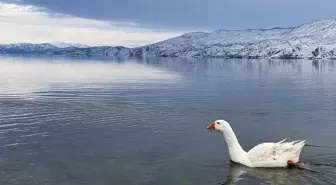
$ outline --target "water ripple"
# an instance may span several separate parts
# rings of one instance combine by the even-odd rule
[[[112,63],[97,64],[93,62],[73,63],[62,62],[50,64],[38,61],[32,63],[0,61],[0,172],[0,183],[11,185],[18,184],[69,184],[214,184],[221,181],[233,184],[232,177],[236,177],[242,171],[247,175],[241,176],[239,183],[252,184],[268,183],[279,184],[335,184],[336,158],[334,145],[335,102],[336,94],[334,83],[335,75],[333,70],[325,71],[317,76],[310,63],[296,62],[274,62],[223,60],[207,62],[181,61],[173,59],[161,59],[165,62],[140,64],[126,63],[116,65]],[[302,154],[302,159],[308,170],[291,169],[248,169],[230,164],[224,140],[221,136],[206,130],[207,124],[219,118],[230,120],[244,148],[250,148],[263,141],[277,141],[283,138],[306,138],[311,145],[307,145]],[[13,71],[13,73],[1,73],[5,68]],[[66,71],[62,71],[62,64]],[[299,65],[301,70],[296,70]]]

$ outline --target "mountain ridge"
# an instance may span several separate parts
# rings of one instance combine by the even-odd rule
[[[141,47],[131,48],[120,46],[105,46],[87,47],[84,45],[77,44],[78,47],[74,44],[69,47],[59,47],[48,43],[40,44],[31,44],[27,43],[15,44],[0,44],[0,54],[25,54],[48,55],[83,56],[101,56],[124,57],[199,57],[234,58],[277,58],[300,59],[336,59],[336,19],[325,19],[307,23],[294,27],[282,28],[278,27],[267,29],[254,29],[236,30],[218,29],[211,32],[191,32],[183,34],[179,36]]]

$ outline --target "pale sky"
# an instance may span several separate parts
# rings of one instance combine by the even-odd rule
[[[78,43],[92,46],[105,45],[112,46],[119,45],[132,47],[144,45],[176,36],[183,33],[176,31],[166,32],[158,31],[154,31],[144,28],[138,28],[135,23],[129,22],[110,22],[83,18],[61,14],[55,14],[51,15],[34,6],[28,5],[23,5],[4,3],[0,3],[0,43],[4,44],[11,43],[19,43],[23,42],[34,43],[59,42]]]
[[[263,28],[282,27],[291,27],[316,20],[336,18],[336,0],[330,0],[0,0],[0,43],[8,43],[29,42],[33,43],[52,42],[59,42],[80,43],[90,45],[110,45],[137,46],[149,44],[183,34],[192,31],[211,31],[222,28],[229,29]]]

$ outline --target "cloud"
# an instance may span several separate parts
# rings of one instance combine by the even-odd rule
[[[0,0],[0,25],[0,34],[7,36],[0,38],[0,43],[27,42],[77,42],[89,45],[116,45],[135,46],[144,45],[174,37],[189,31],[211,31],[221,28],[232,29],[263,28],[297,26],[304,23],[327,18],[336,18],[336,12],[334,8],[336,4],[335,0],[220,0],[115,0]]]
[[[27,42],[34,43],[57,42],[81,43],[93,46],[96,45],[114,45],[135,46],[148,44],[175,36],[181,34],[176,32],[155,32],[148,29],[139,28],[137,24],[132,22],[110,22],[76,17],[59,13],[53,13],[51,14],[43,9],[30,5],[22,5],[0,2],[0,35],[4,35],[0,39],[0,43],[10,43]]]
[[[336,11],[333,10],[336,5],[336,0],[237,0],[22,0],[18,1],[10,0],[6,1],[14,2],[26,5],[33,5],[37,7],[43,8],[50,12],[61,13],[83,18],[107,21],[128,22],[136,23],[142,27],[154,29],[207,31],[222,28],[234,29],[285,26],[293,26],[314,20],[336,17]]]

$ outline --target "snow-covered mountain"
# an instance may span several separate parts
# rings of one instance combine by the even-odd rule
[[[120,46],[113,47],[111,46],[103,46],[99,47],[81,48],[72,47],[66,48],[62,48],[55,50],[51,50],[47,52],[49,55],[53,55],[72,56],[92,56],[103,57],[107,56],[114,57],[123,58],[132,57],[131,50],[132,49]]]
[[[15,44],[0,44],[0,54],[29,54],[38,52],[42,52],[47,50],[51,50],[58,49],[57,47],[51,44],[47,43],[40,44],[22,43],[19,43]]]
[[[177,37],[136,49],[136,53],[146,56],[191,57],[214,57],[237,58],[336,58],[336,19],[325,20],[304,24],[300,26],[292,28],[255,29],[241,30],[229,30],[221,29],[208,33],[200,32],[188,33],[181,36]]]
[[[79,56],[102,56],[125,57],[212,57],[235,58],[303,58],[318,59],[323,58],[336,59],[336,19],[330,19],[308,23],[297,27],[289,28],[258,29],[236,30],[230,30],[220,29],[209,33],[203,32],[197,32],[187,33],[177,37],[145,46],[134,48],[128,48],[120,46],[114,47],[110,46],[98,47],[87,47],[82,45],[78,45],[36,44],[28,44],[28,43],[0,45],[0,54],[23,54],[46,55]]]
[[[85,45],[77,43],[73,43],[57,42],[52,42],[51,44],[59,48],[66,48],[70,47],[83,48],[89,48],[90,46]]]
[[[126,47],[118,46],[114,47],[110,46],[92,47],[77,47],[73,46],[63,47],[58,47],[48,43],[42,44],[19,43],[17,44],[0,44],[0,54],[6,54],[8,55],[13,54],[17,54],[40,55],[49,55],[72,56],[103,56],[126,57],[132,57],[131,49]]]

